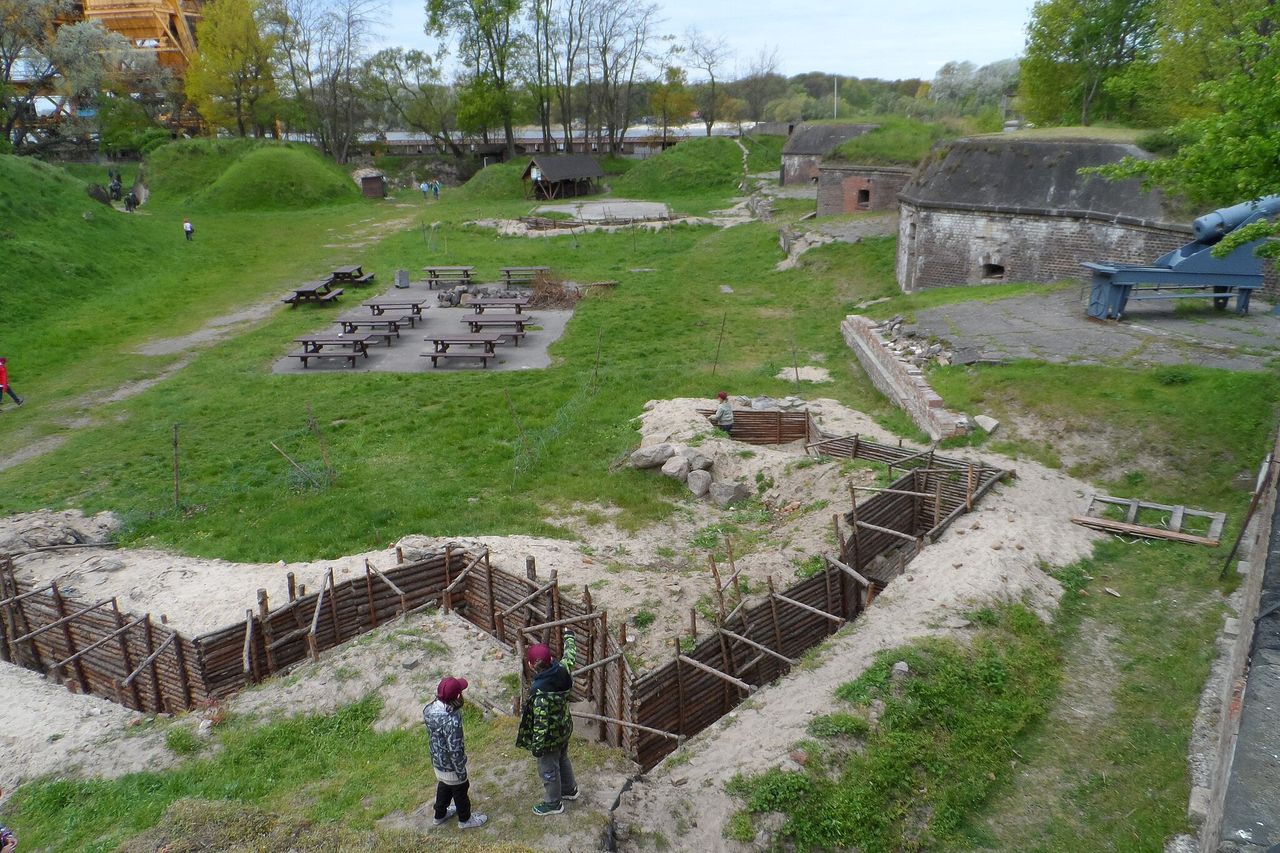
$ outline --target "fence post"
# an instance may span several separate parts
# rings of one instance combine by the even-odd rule
[[[56,607],[58,619],[65,618],[67,614],[64,600],[55,581],[51,586],[51,593]],[[76,673],[82,692],[86,694],[90,693],[90,686],[81,660],[77,658],[74,662]],[[62,632],[68,649],[67,656],[71,657],[77,653],[69,623],[63,623]]]
[[[607,716],[607,696],[608,684],[607,673],[608,665],[600,668],[598,681],[597,706],[597,712],[599,716]],[[601,660],[608,656],[608,629],[607,610],[600,611],[599,626],[601,654]],[[600,740],[605,741],[608,733],[605,722],[600,721],[598,725],[598,736]],[[621,669],[621,661],[618,665]]]
[[[127,631],[118,635],[121,652],[126,674],[131,672],[134,668],[128,648]],[[130,685],[130,693],[134,701],[134,710],[143,710],[140,691],[135,680]],[[124,620],[118,606],[118,601],[113,598],[112,603],[116,630],[124,627]]]
[[[185,654],[182,647],[183,638],[179,635],[175,639],[173,645],[176,665],[178,672],[180,685],[182,690],[184,705],[184,710],[189,710],[193,704],[191,687],[186,665]]]
[[[366,576],[366,595],[369,608],[370,624],[370,628],[376,628],[378,624],[372,581],[372,573],[370,561],[366,558],[365,560]]]
[[[486,550],[484,558],[486,581],[486,589],[487,603],[490,617],[489,622],[490,628],[496,637],[501,638],[497,631],[496,609],[494,587],[493,571],[490,560],[488,551]]]
[[[620,658],[618,662],[618,690],[620,709],[625,695],[625,683],[626,673],[625,658]],[[619,640],[620,652],[624,652],[626,643],[626,626],[624,621],[619,630]],[[623,743],[624,732],[621,724],[616,724],[616,734],[617,744],[621,747]],[[633,709],[631,722],[635,722]],[[621,713],[618,718],[621,719]]]
[[[156,661],[154,657],[155,650],[152,621],[149,613],[146,613],[144,624],[144,635],[147,657],[151,659],[150,667],[154,706],[156,714],[164,711],[165,707]]]
[[[338,618],[336,599],[336,586],[333,568],[329,567],[327,576],[330,592],[329,605],[334,628],[334,646],[341,644],[341,630]]]
[[[675,670],[677,687],[678,709],[678,724],[676,734],[685,735],[685,701],[681,663],[680,637],[676,635],[673,639],[675,658]]]

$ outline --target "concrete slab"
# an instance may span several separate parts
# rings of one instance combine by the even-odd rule
[[[534,213],[563,213],[585,222],[603,222],[619,219],[667,219],[672,214],[664,203],[618,199],[611,199],[606,201],[579,201],[545,205],[538,207]]]
[[[436,304],[436,291],[429,290],[424,283],[416,283],[405,289],[389,289],[383,292],[396,299],[423,299],[429,302],[415,328],[401,330],[399,340],[393,338],[390,346],[379,345],[369,348],[369,358],[357,358],[355,368],[348,367],[345,361],[335,360],[311,361],[311,366],[304,369],[299,359],[284,356],[272,366],[273,373],[290,374],[348,373],[357,372],[435,373],[507,371],[535,369],[550,366],[549,345],[562,336],[573,312],[569,310],[525,310],[535,321],[518,347],[506,342],[497,348],[497,358],[490,361],[488,368],[482,368],[479,360],[463,360],[445,361],[433,369],[430,359],[421,355],[432,351],[432,344],[426,339],[433,331],[455,333],[468,331],[462,320],[474,314],[470,307],[441,307]],[[313,312],[317,318],[313,331],[336,335],[339,329],[334,320],[339,315],[369,312],[359,303],[383,294],[363,290],[337,306],[300,306],[292,310]],[[290,340],[281,349],[290,353],[301,350],[301,345]]]
[[[947,341],[958,350],[971,351],[979,361],[1034,359],[1057,363],[1157,365],[1194,365],[1238,371],[1266,371],[1270,360],[1280,356],[1280,317],[1271,313],[1271,306],[1255,299],[1248,315],[1214,311],[1209,306],[1193,311],[1176,308],[1183,300],[1136,303],[1123,321],[1095,321],[1086,316],[1087,291],[1079,287],[1000,300],[948,305],[917,311],[917,333]]]

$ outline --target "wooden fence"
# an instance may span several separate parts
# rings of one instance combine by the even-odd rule
[[[806,413],[735,412],[735,440],[763,444],[805,440],[808,453],[883,462],[892,477],[887,487],[850,487],[850,510],[833,514],[833,548],[817,573],[779,592],[770,576],[764,590],[746,590],[729,541],[727,564],[709,563],[716,590],[710,616],[691,611],[688,637],[674,639],[670,662],[638,678],[625,658],[625,620],[617,620],[617,637],[611,635],[607,611],[595,609],[588,588],[575,600],[562,591],[556,571],[541,580],[530,557],[523,576],[491,567],[487,550],[476,554],[454,547],[380,571],[367,562],[364,575],[336,583],[331,569],[318,591],[309,593],[287,576],[287,602],[273,607],[264,589],[241,622],[189,639],[149,618],[122,612],[115,598],[89,603],[63,596],[55,582],[37,587],[16,580],[11,558],[0,556],[0,657],[51,676],[73,690],[103,696],[144,712],[179,711],[226,696],[399,617],[434,605],[458,614],[519,654],[531,643],[546,642],[557,656],[562,652],[562,629],[572,630],[579,641],[575,693],[592,711],[576,711],[602,741],[623,750],[647,770],[688,737],[706,728],[759,688],[789,671],[802,654],[861,613],[918,552],[1010,472],[937,454],[823,433]]]

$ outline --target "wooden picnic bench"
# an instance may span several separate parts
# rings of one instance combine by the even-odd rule
[[[437,285],[456,284],[470,284],[472,280],[472,275],[475,266],[424,266],[424,270],[427,274],[427,281],[429,289],[434,289]]]
[[[341,325],[343,332],[349,334],[354,333],[361,329],[383,330],[394,334],[398,337],[402,326],[413,327],[415,323],[414,315],[404,315],[394,317],[384,315],[380,316],[348,316],[339,318],[335,321]]]
[[[360,286],[371,284],[375,277],[375,273],[364,274],[360,265],[335,267],[331,273],[331,280],[335,282]]]
[[[373,315],[382,315],[388,310],[406,310],[416,316],[421,316],[426,300],[411,300],[400,298],[377,298],[364,301],[362,305],[369,308]]]
[[[440,360],[467,358],[480,359],[483,367],[487,368],[490,359],[496,358],[496,353],[483,350],[468,349],[456,351],[439,351],[427,353],[421,353],[420,355],[431,359],[433,368],[438,367]]]
[[[348,366],[354,368],[356,358],[361,354],[353,350],[308,351],[290,353],[290,357],[301,359],[304,368],[309,367],[309,359],[344,359],[348,362]]]
[[[478,346],[483,346],[485,351],[491,353],[495,352],[496,346],[501,343],[502,334],[494,333],[455,333],[451,334],[439,334],[427,337],[424,339],[433,343],[434,353],[447,353],[452,345],[473,347]]]
[[[518,314],[482,314],[462,318],[460,322],[467,324],[472,333],[480,333],[488,328],[503,326],[512,326],[513,330],[509,332],[502,332],[503,336],[510,337],[517,347],[526,333],[525,326],[534,322],[534,318],[528,315]]]
[[[529,304],[529,298],[508,298],[484,297],[471,300],[466,304],[473,309],[475,314],[483,314],[486,308],[509,308],[514,309],[515,313],[520,314]]]
[[[507,285],[531,285],[540,275],[544,276],[550,274],[550,268],[545,266],[511,266],[501,268],[502,282]]]
[[[282,299],[282,301],[292,306],[305,302],[312,302],[324,304],[336,301],[343,293],[343,288],[334,288],[331,280],[319,280],[304,283],[292,289],[292,293]]]
[[[344,348],[367,357],[369,343],[378,339],[369,335],[347,337],[339,335],[311,335],[298,337],[293,340],[302,344],[304,352],[316,354],[321,352],[326,347],[331,347],[331,352]]]

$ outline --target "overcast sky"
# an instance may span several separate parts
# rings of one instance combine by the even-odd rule
[[[900,0],[876,3],[827,0],[657,0],[665,20],[659,31],[681,35],[690,25],[725,38],[743,66],[764,47],[777,48],[780,72],[786,75],[815,71],[885,79],[918,78],[931,79],[944,62],[968,60],[980,65],[1021,55],[1025,41],[1025,28],[1032,0]],[[429,47],[431,43],[423,33],[425,0],[386,0],[389,8],[381,46]]]

